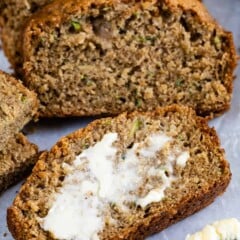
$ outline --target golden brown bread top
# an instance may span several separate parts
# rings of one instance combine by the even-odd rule
[[[134,2],[129,0],[123,0],[119,1],[115,0],[100,0],[96,1],[90,0],[91,1],[85,0],[56,0],[46,6],[35,14],[33,19],[29,21],[35,21],[36,23],[47,22],[49,21],[57,25],[64,21],[68,18],[68,14],[72,14],[80,10],[85,11],[93,4],[96,6],[105,5],[112,5],[119,2],[128,3]],[[213,18],[209,14],[207,10],[204,5],[200,2],[195,0],[166,0],[166,4],[173,7],[180,7],[185,10],[190,10],[196,13],[200,17],[202,21],[210,24],[215,23]],[[149,0],[145,0],[141,2],[137,2],[135,3],[143,4]],[[157,2],[157,0],[154,1]]]

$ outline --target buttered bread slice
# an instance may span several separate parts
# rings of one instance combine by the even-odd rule
[[[229,166],[224,157],[224,151],[220,148],[218,139],[214,130],[209,128],[205,120],[199,117],[189,108],[178,106],[164,107],[152,112],[144,113],[136,112],[129,114],[125,113],[115,118],[107,118],[98,120],[60,140],[50,151],[42,154],[31,175],[21,189],[13,204],[8,210],[8,226],[14,237],[19,240],[34,239],[62,239],[69,240],[76,239],[80,240],[103,239],[142,239],[148,235],[155,233],[207,206],[219,195],[223,193],[229,182],[231,177]]]

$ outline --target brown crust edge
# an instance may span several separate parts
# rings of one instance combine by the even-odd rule
[[[152,219],[148,226],[140,226],[140,231],[141,229],[140,235],[138,234],[132,239],[141,239],[142,236],[146,237],[152,234],[159,232],[173,224],[195,213],[211,204],[215,199],[215,198],[223,193],[227,187],[230,181],[231,177],[232,176],[229,176],[228,181],[223,183],[222,185],[219,181],[218,185],[212,187],[209,191],[204,193],[203,192],[201,196],[194,196],[194,198],[190,199],[187,201],[182,205],[180,205],[178,211],[173,215],[172,216],[170,212],[164,213],[163,212],[163,216],[157,217]]]
[[[192,214],[207,206],[214,201],[215,198],[223,193],[231,180],[231,174],[229,164],[223,156],[222,161],[224,172],[217,182],[212,186],[211,186],[192,198],[187,198],[177,205],[172,208],[169,208],[169,212],[159,213],[152,217],[146,222],[144,222],[136,228],[130,228],[120,236],[115,236],[112,240],[122,239],[135,240],[140,240],[149,235],[158,232]],[[183,113],[196,119],[199,127],[204,133],[209,135],[211,139],[212,148],[218,147],[223,154],[224,150],[219,147],[219,140],[215,130],[207,125],[207,120],[196,115],[193,109],[187,107],[176,105],[160,108],[153,112],[140,113],[142,114],[154,117],[154,116],[163,115],[169,112],[185,112]],[[19,195],[17,197],[7,211],[7,221],[8,227],[13,236],[17,240],[26,240],[25,236],[21,235],[25,223],[22,220],[23,213],[18,207],[14,206],[19,200]],[[68,146],[68,141],[76,138],[83,137],[88,133],[94,130],[97,125],[101,123],[101,118],[91,123],[85,128],[76,131],[59,140],[49,152],[54,152],[61,151],[63,155]],[[48,153],[44,152],[40,157],[38,162],[32,171],[33,175],[37,172],[41,162],[48,158]],[[139,112],[130,113],[124,113],[119,116],[126,115],[127,118],[134,118],[138,116]],[[27,180],[25,184],[31,183],[31,175]]]
[[[0,186],[0,195],[6,190],[18,182],[31,173],[31,171],[34,166],[34,165],[38,159],[41,152],[39,154],[38,150],[38,146],[35,144],[29,141],[28,138],[21,133],[19,133],[19,135],[26,143],[27,144],[31,145],[35,152],[35,154],[31,156],[23,163],[18,168],[13,171],[9,172],[6,172],[4,178],[8,179],[8,184]]]
[[[8,228],[12,235],[14,239],[19,240],[26,240],[26,238],[20,234],[18,233],[22,233],[22,230],[24,226],[24,222],[22,220],[23,213],[22,212],[20,209],[14,206],[14,203],[18,201],[18,200],[19,199],[15,198],[14,202],[7,210],[7,217],[6,215],[7,224]],[[47,152],[43,152],[38,154],[38,161],[34,167],[33,166],[32,173],[36,172],[38,167],[37,166],[39,161],[47,158]],[[20,194],[21,192],[21,190],[25,184],[28,184],[29,180],[31,183],[31,175],[30,175],[22,186],[19,192]]]
[[[9,184],[4,186],[1,186],[0,189],[0,195],[6,190],[10,187],[14,185],[19,182],[30,174],[33,167],[34,167],[34,163],[38,160],[40,153],[37,152],[35,155],[31,156],[24,164],[25,165],[20,167],[22,168],[17,171],[13,171],[15,172],[8,173],[6,177],[8,178]],[[36,151],[38,151],[38,148],[35,144],[35,147]]]
[[[179,207],[178,211],[173,215],[171,215],[171,212],[161,213],[161,215],[156,217],[152,218],[148,225],[143,225],[145,224],[140,225],[138,229],[131,229],[122,236],[118,238],[112,238],[112,240],[120,239],[133,240],[141,240],[148,236],[161,231],[171,225],[176,223],[181,220],[197,212],[211,204],[217,196],[221,195],[225,190],[230,182],[231,174],[228,179],[228,182],[224,182],[224,184],[219,183],[218,185],[213,187],[206,193],[204,193],[200,196],[195,196],[191,199],[187,201]],[[7,221],[8,227],[13,236],[17,240],[27,240],[23,237],[18,234],[22,231],[21,217],[20,217],[22,213],[17,207],[13,206],[7,209]]]

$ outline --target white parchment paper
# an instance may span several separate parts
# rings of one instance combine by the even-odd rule
[[[205,209],[170,227],[164,231],[149,238],[151,240],[184,240],[187,233],[192,233],[200,229],[205,225],[219,219],[233,217],[240,219],[240,90],[240,66],[236,70],[236,78],[234,84],[234,91],[231,109],[221,117],[210,122],[210,125],[215,127],[220,137],[222,146],[225,149],[227,158],[230,163],[233,176],[230,185],[225,193],[221,197],[217,198],[215,202]],[[83,127],[93,119],[87,118],[83,119],[76,118],[60,120],[58,119],[42,120],[33,126],[31,125],[26,128],[30,140],[38,145],[41,150],[48,149],[61,137],[79,128]],[[239,54],[240,48],[240,0],[205,0],[204,2],[211,13],[225,28],[234,33],[235,44]],[[6,222],[6,209],[11,204],[21,184],[11,188],[0,196],[0,240],[13,240],[7,229]],[[8,61],[0,50],[0,69],[10,72]]]

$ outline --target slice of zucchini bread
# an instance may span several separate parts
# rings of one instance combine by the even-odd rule
[[[38,150],[37,146],[29,142],[27,138],[21,133],[18,133],[8,140],[5,146],[5,148],[0,151],[0,192],[6,189],[11,185],[17,182],[29,173],[31,169],[36,162],[38,155]]]
[[[117,114],[124,111],[141,110],[151,110],[159,106],[163,106],[175,103],[179,103],[193,107],[201,116],[217,114],[229,108],[232,90],[233,70],[236,64],[236,56],[231,33],[227,32],[213,20],[201,2],[194,0],[147,0],[139,1],[131,0],[125,1],[107,0],[57,0],[47,5],[30,18],[24,31],[24,42],[23,47],[25,80],[27,85],[36,92],[41,103],[40,112],[42,116],[77,116],[111,114]]]
[[[43,6],[53,1],[54,0],[1,0],[0,5],[0,26],[2,34],[0,35],[2,39],[3,47],[5,53],[13,67],[16,73],[21,75],[22,71],[22,53],[21,55],[22,49],[22,32],[24,25],[26,21],[31,15],[37,11]]]
[[[214,130],[208,127],[205,119],[196,116],[194,112],[189,108],[178,106],[169,106],[171,107],[160,108],[152,112],[135,112],[130,114],[124,113],[117,117],[97,120],[86,127],[61,139],[50,151],[43,153],[35,166],[31,175],[22,187],[13,204],[8,210],[7,218],[10,231],[17,240],[36,239],[63,239],[67,240],[76,239],[113,239],[133,239],[140,240],[149,235],[162,230],[172,224],[190,215],[208,205],[219,195],[223,193],[229,182],[231,177],[229,166],[224,157],[224,151],[220,148],[218,138]]]
[[[52,1],[50,0],[0,0],[0,23],[1,33],[2,45],[5,53],[16,72],[19,73],[22,71],[22,60],[21,56],[22,42],[22,34],[21,34],[24,24],[26,20],[31,14],[35,12],[42,6]]]
[[[16,80],[16,79],[9,75],[0,71],[0,150],[3,148],[9,138],[13,137],[13,135],[21,130],[25,125],[27,123],[31,120],[36,113],[38,108],[38,102],[35,94],[23,86],[21,82]]]

